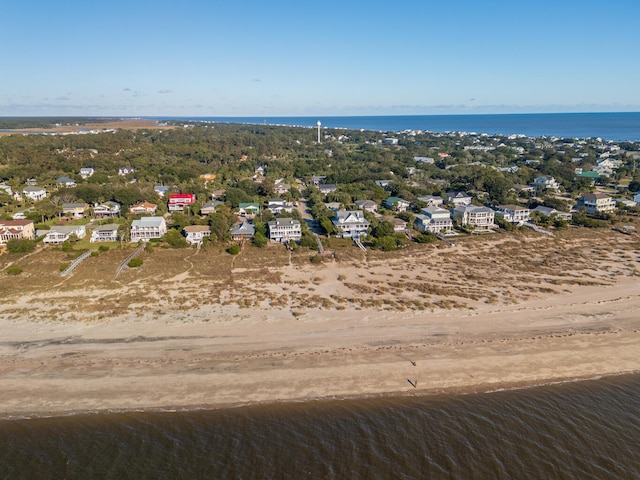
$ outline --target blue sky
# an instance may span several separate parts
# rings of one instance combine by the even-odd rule
[[[478,1],[472,0],[382,2],[378,1],[239,0],[231,1],[209,0],[113,0],[108,2],[15,0],[3,6],[0,25],[0,116],[27,115],[170,116],[369,115],[614,111],[640,111],[640,30],[637,26],[640,4],[637,0]]]

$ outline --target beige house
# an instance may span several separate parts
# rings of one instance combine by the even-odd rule
[[[505,221],[512,223],[518,224],[524,222],[530,221],[530,209],[528,208],[516,205],[499,205],[496,210],[496,214],[501,215]]]
[[[129,209],[132,214],[150,215],[154,215],[157,209],[157,205],[149,202],[144,201],[131,206]]]
[[[421,209],[421,213],[416,215],[415,225],[417,230],[424,232],[430,232],[435,233],[451,231],[453,230],[453,223],[450,212],[449,210],[435,206],[430,206],[425,208]]]
[[[0,245],[5,245],[9,240],[20,239],[24,239],[33,240],[35,237],[34,221],[24,219],[26,220],[0,220]]]
[[[202,243],[205,237],[209,237],[211,235],[211,231],[209,227],[205,225],[191,225],[189,226],[185,226],[183,230],[187,242],[191,244],[197,244]]]

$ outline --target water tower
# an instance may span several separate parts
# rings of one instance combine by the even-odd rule
[[[318,120],[317,122],[318,134],[317,132],[318,138],[317,136],[318,140],[317,141],[319,145],[320,143],[320,133],[321,121]]]

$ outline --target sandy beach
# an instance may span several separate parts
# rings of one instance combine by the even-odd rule
[[[454,249],[441,245],[415,245],[400,253],[361,252],[352,245],[339,243],[334,255],[318,266],[310,264],[308,253],[290,254],[275,244],[264,250],[248,248],[235,258],[218,251],[160,250],[146,255],[143,267],[114,276],[118,261],[129,252],[115,249],[88,260],[69,277],[61,279],[57,266],[64,258],[63,251],[41,251],[24,258],[0,256],[0,416],[62,415],[82,411],[209,408],[250,403],[378,395],[404,395],[491,390],[640,371],[640,254],[638,238],[605,231],[582,233],[570,229],[551,238],[533,232],[458,240]],[[3,272],[10,264],[20,264],[24,274],[12,278]]]

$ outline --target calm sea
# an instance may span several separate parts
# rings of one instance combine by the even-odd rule
[[[552,136],[567,138],[598,138],[617,141],[640,141],[640,112],[630,113],[564,113],[542,114],[497,114],[475,115],[426,115],[380,116],[284,117],[175,117],[171,120],[187,121],[192,120],[231,123],[264,124],[311,127],[315,128],[319,120],[323,127],[356,130],[360,129],[387,132],[398,132],[406,130],[418,130],[436,132],[468,132],[505,135],[520,134],[531,137]]]
[[[0,421],[0,479],[437,479],[640,479],[640,374],[614,377],[518,390],[453,396],[385,398],[267,405],[209,411],[97,414],[45,419]]]

